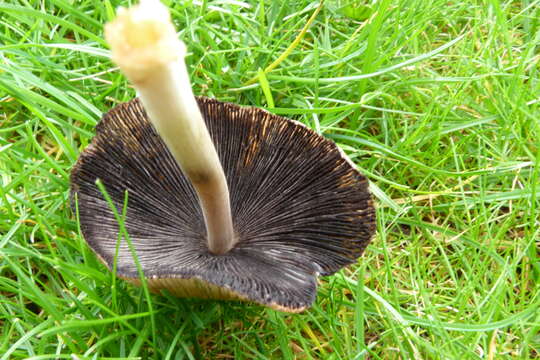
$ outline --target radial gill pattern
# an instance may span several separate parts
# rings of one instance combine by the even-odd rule
[[[310,305],[315,299],[317,274],[328,275],[353,262],[362,254],[375,229],[375,216],[366,178],[361,175],[342,154],[334,143],[320,136],[301,124],[256,108],[243,107],[206,98],[198,98],[198,102],[219,155],[228,181],[235,232],[239,240],[235,248],[225,255],[215,256],[207,251],[204,220],[194,191],[148,120],[138,99],[118,106],[105,115],[96,128],[96,136],[80,157],[72,172],[72,200],[77,200],[82,232],[89,245],[111,269],[119,236],[119,227],[112,212],[95,183],[100,178],[117,208],[121,210],[127,193],[128,204],[125,225],[145,274],[153,290],[164,288],[183,296],[246,299],[287,311],[298,311]],[[136,282],[138,277],[134,261],[125,239],[120,239],[118,260],[118,275]]]

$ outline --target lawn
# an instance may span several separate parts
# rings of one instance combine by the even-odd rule
[[[0,11],[0,359],[531,359],[540,357],[540,151],[540,1],[423,1],[324,1],[239,1],[233,0],[163,1],[172,6],[173,18],[190,52],[186,59],[196,94],[260,108],[298,120],[339,144],[369,180],[377,208],[377,234],[358,263],[320,281],[318,299],[312,308],[300,314],[286,314],[247,303],[175,298],[167,294],[146,296],[144,291],[115,278],[87,247],[69,205],[69,174],[80,152],[90,143],[101,115],[117,104],[132,99],[136,94],[110,60],[102,24],[114,17],[114,8],[129,2],[88,0],[3,0]]]

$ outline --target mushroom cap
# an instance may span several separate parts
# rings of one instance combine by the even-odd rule
[[[81,154],[71,173],[72,206],[77,201],[82,234],[91,248],[108,267],[112,270],[119,233],[119,227],[112,211],[96,185],[96,180],[100,179],[117,208],[122,209],[126,190],[129,194],[125,225],[151,291],[166,289],[179,296],[248,300],[283,311],[296,312],[311,306],[316,296],[317,275],[329,275],[354,262],[361,255],[375,231],[375,212],[366,179],[336,145],[300,123],[251,107],[244,107],[199,96],[197,100],[222,164],[228,182],[234,227],[238,242],[232,250],[223,255],[212,255],[207,248],[205,224],[196,194],[167,148],[150,123],[140,101],[136,99],[117,106],[105,115],[96,127],[96,134],[91,143]],[[117,275],[134,283],[139,283],[137,268],[126,241],[121,239],[117,261]]]

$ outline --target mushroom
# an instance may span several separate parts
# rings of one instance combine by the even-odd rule
[[[375,213],[366,178],[336,145],[302,124],[253,107],[245,107],[193,95],[184,61],[185,47],[177,37],[167,8],[156,0],[141,0],[140,4],[129,9],[119,9],[116,20],[106,26],[106,37],[112,49],[113,59],[137,90],[139,97],[116,107],[103,116],[96,128],[96,134],[91,143],[81,154],[71,173],[72,206],[76,201],[83,236],[92,250],[111,270],[116,259],[118,276],[136,284],[140,282],[134,259],[125,240],[119,240],[120,228],[111,209],[95,183],[100,179],[116,207],[122,208],[127,190],[128,200],[125,226],[150,289],[155,292],[165,289],[176,296],[248,300],[282,311],[297,312],[309,307],[315,301],[318,276],[332,274],[357,260],[369,242],[375,230]]]

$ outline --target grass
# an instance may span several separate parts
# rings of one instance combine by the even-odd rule
[[[340,145],[370,180],[377,202],[378,234],[357,264],[321,281],[317,302],[310,310],[298,315],[283,314],[251,304],[205,301],[150,295],[113,277],[87,248],[68,205],[69,173],[81,150],[90,142],[101,113],[135,95],[121,74],[111,65],[102,35],[102,24],[112,18],[118,2],[90,0],[6,0],[0,6],[0,359],[397,359],[531,359],[540,357],[539,243],[540,239],[540,121],[540,1],[351,1],[327,0],[303,37],[298,36],[319,3],[307,1],[171,1],[174,19],[191,51],[188,60],[196,93],[259,107],[299,120]]]

